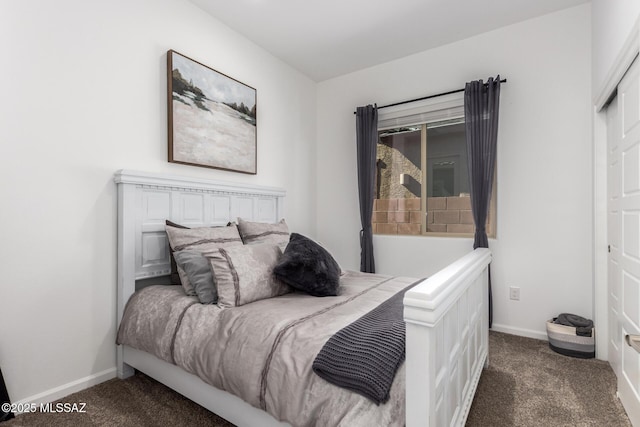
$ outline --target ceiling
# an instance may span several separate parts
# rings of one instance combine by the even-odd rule
[[[587,0],[336,0],[190,0],[208,13],[314,80],[320,81],[386,62],[469,37],[501,27],[590,1]]]

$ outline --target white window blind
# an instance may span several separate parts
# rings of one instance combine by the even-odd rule
[[[464,92],[451,94],[437,97],[425,100],[413,102],[396,106],[383,108],[378,111],[378,130],[382,130],[400,127],[441,121],[455,119],[464,117]]]

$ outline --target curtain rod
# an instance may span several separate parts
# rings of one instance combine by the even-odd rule
[[[466,89],[462,88],[463,89],[459,89],[445,92],[414,99],[403,101],[377,107],[379,109],[400,105],[418,101],[424,100],[456,93],[462,92]],[[500,83],[507,83],[507,78],[500,80]],[[355,110],[353,114],[356,114]],[[483,84],[486,85],[487,83]]]

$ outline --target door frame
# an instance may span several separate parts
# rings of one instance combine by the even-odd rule
[[[618,85],[636,57],[640,54],[640,17],[636,22],[607,75],[601,88],[595,95],[593,103],[593,166],[594,170],[593,179],[593,282],[594,305],[593,309],[596,333],[596,358],[608,361],[608,344],[609,336],[608,313],[608,282],[607,266],[608,262],[607,215],[607,128],[606,107],[617,90]]]

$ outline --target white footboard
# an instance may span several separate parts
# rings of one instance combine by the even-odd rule
[[[491,260],[491,252],[487,249],[476,249],[424,281],[407,292],[404,299],[404,317],[407,324],[406,345],[406,427],[464,426],[482,370],[488,355],[488,266]]]

